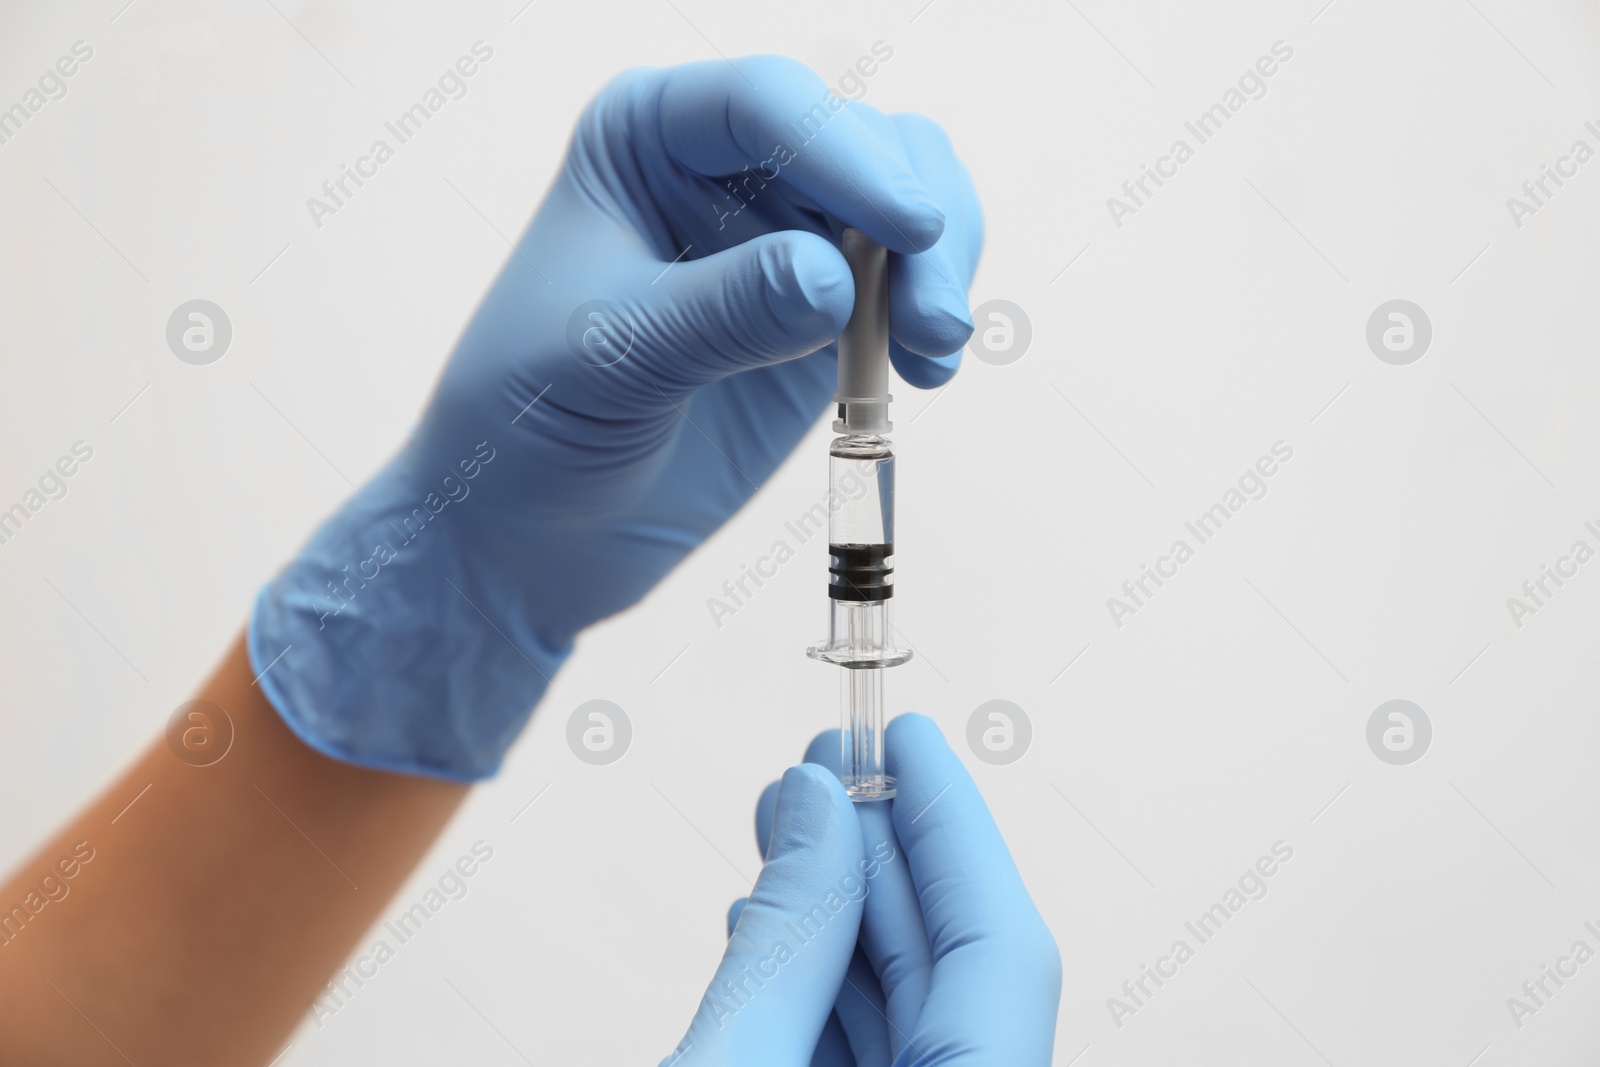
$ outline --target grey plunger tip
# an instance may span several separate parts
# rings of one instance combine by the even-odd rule
[[[859,230],[847,228],[842,235],[842,249],[853,275],[855,290],[854,309],[839,339],[838,389],[835,399],[839,406],[839,416],[832,426],[836,434],[884,434],[893,428],[888,420],[889,382],[887,262],[887,250]]]

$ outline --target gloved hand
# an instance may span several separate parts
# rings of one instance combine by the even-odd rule
[[[893,802],[854,804],[863,847],[858,853],[837,843],[836,802],[808,804],[804,817],[794,812],[791,772],[764,792],[757,810],[757,833],[769,858],[747,903],[738,901],[731,911],[728,950],[683,1042],[665,1064],[717,1063],[733,1067],[806,1063],[816,1067],[1042,1066],[1051,1060],[1061,985],[1061,958],[975,785],[931,719],[904,714],[889,725],[886,752],[899,789]],[[819,888],[839,886],[851,860],[859,862],[854,902],[823,929],[828,938],[853,927],[861,910],[859,942],[850,949],[820,936],[804,949],[816,965],[803,981],[790,982],[786,969],[747,998],[737,985],[781,944],[797,942],[795,932],[820,900]],[[838,773],[839,731],[828,731],[811,743],[806,760]],[[801,864],[809,865],[809,882],[792,873]],[[827,983],[835,974],[833,988],[838,998],[829,1004]],[[796,840],[796,825],[803,821],[809,829]]]
[[[301,739],[333,757],[372,767],[468,781],[493,774],[581,629],[632,604],[754,494],[828,405],[836,383],[834,339],[852,311],[853,284],[837,238],[853,225],[890,249],[892,359],[905,381],[926,388],[949,380],[972,326],[965,299],[983,235],[976,197],[944,134],[931,120],[838,101],[805,66],[776,56],[627,72],[605,89],[583,114],[558,179],[461,337],[419,427],[399,454],[335,514],[256,600],[247,645],[266,695]]]
[[[863,856],[861,827],[837,776],[816,765],[793,766],[769,791],[765,864],[749,898],[739,901],[729,916],[729,945],[685,1037],[662,1067],[782,1067],[807,1065],[829,1018],[855,951],[871,862]]]

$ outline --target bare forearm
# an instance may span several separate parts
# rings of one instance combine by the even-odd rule
[[[230,750],[216,763],[180,759],[162,738],[0,889],[0,1060],[32,1064],[265,1064],[275,1056],[310,1003],[445,826],[467,789],[439,781],[363,770],[322,757],[295,738],[260,694],[240,640],[197,696],[224,709],[235,730]]]

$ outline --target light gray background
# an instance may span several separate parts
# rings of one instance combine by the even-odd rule
[[[1600,518],[1594,307],[1600,160],[1591,162],[1519,230],[1505,202],[1599,118],[1594,5],[1476,0],[991,5],[955,0],[757,5],[716,0],[420,3],[110,1],[74,7],[8,4],[0,37],[0,105],[9,105],[77,39],[95,56],[0,154],[1,500],[9,506],[80,437],[95,456],[0,555],[6,732],[0,763],[0,854],[14,863],[151,739],[234,637],[254,590],[407,432],[456,334],[555,172],[580,106],[619,69],[776,50],[805,60],[831,82],[881,39],[895,54],[869,82],[868,102],[938,116],[969,164],[986,206],[989,240],[971,300],[1010,299],[1032,318],[1032,349],[1009,367],[969,362],[944,395],[898,387],[900,625],[920,656],[891,677],[891,708],[926,710],[963,752],[967,718],[985,700],[1014,700],[1032,718],[1032,749],[1009,767],[967,759],[1065,956],[1059,1064],[1572,1064],[1600,1051],[1600,961],[1590,963],[1519,1030],[1504,1001],[1600,920],[1595,652],[1600,562],[1591,563],[1519,631],[1504,602]],[[394,915],[480,837],[496,850],[463,900],[451,904],[335,1017],[301,1028],[280,1064],[486,1062],[655,1061],[680,1038],[722,948],[724,911],[759,869],[751,827],[755,797],[836,714],[835,676],[802,655],[826,624],[817,541],[718,629],[706,603],[824,491],[822,427],[749,506],[635,610],[586,635],[500,777],[477,793],[388,914]],[[495,57],[337,216],[314,228],[304,202],[480,38]],[[1280,438],[1295,457],[1138,615],[1115,628],[1104,603]],[[1115,227],[1105,202],[1280,39],[1294,59],[1136,215]],[[1105,1004],[1280,838],[1295,858],[1120,1030]],[[567,750],[566,716],[589,699],[614,700],[632,717],[633,747],[617,764],[590,767]],[[1417,302],[1433,321],[1432,349],[1410,367],[1380,363],[1363,340],[1371,310],[1396,297]],[[1394,697],[1420,704],[1435,728],[1431,751],[1409,767],[1381,763],[1364,740],[1371,710]],[[235,339],[218,364],[189,367],[166,350],[167,315],[195,297],[226,308]],[[979,589],[997,556],[1018,579]]]

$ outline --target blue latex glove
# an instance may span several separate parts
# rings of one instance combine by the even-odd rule
[[[730,914],[731,934],[728,947],[685,1037],[663,1064],[675,1067],[805,1067],[829,1019],[856,948],[869,868],[854,807],[834,774],[813,764],[791,768],[772,789],[777,794],[769,824],[764,866],[749,898]]]
[[[770,1063],[809,1063],[816,1067],[932,1067],[938,1065],[1030,1067],[1050,1063],[1061,987],[1061,958],[973,781],[930,719],[906,714],[891,722],[885,748],[899,789],[893,802],[854,805],[863,845],[864,910],[858,942],[846,965],[840,946],[831,945],[830,966],[845,973],[830,1010],[818,1007],[817,988],[773,985],[763,992],[766,1010],[790,1015],[765,1043],[745,1044],[716,1062],[741,1067]],[[723,974],[741,974],[753,955],[769,950],[767,934],[784,937],[784,917],[804,913],[813,902],[805,893],[770,889],[765,868],[746,906],[737,901],[730,913],[732,936],[719,972],[686,1039],[706,1046],[742,1021],[737,1014],[717,1030],[718,1013],[707,1006],[721,993]],[[757,808],[757,834],[769,857],[796,853],[787,811],[790,777],[765,791]],[[838,773],[839,731],[829,731],[812,742],[806,760]],[[825,881],[846,853],[820,839],[812,843],[813,854],[826,853],[814,875]],[[759,902],[759,935],[746,930],[747,917]],[[802,1042],[816,1031],[814,1047]]]
[[[583,113],[559,178],[460,339],[420,425],[401,453],[334,515],[256,600],[247,645],[267,696],[301,739],[330,756],[371,767],[471,781],[494,773],[581,629],[632,604],[754,494],[829,404],[836,382],[834,341],[853,307],[853,281],[836,243],[846,225],[859,228],[890,249],[892,359],[907,382],[924,388],[948,381],[972,328],[965,295],[981,246],[981,217],[968,176],[935,123],[840,101],[803,65],[775,56],[631,71],[617,78]]]

